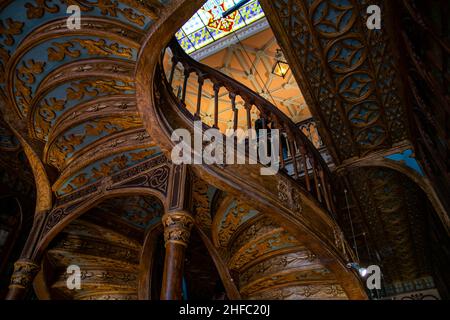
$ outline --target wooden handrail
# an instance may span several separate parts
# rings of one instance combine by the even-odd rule
[[[314,145],[295,123],[274,105],[244,85],[228,76],[210,67],[197,62],[184,52],[175,38],[169,43],[168,47],[172,53],[172,63],[171,70],[164,74],[170,75],[166,81],[172,87],[176,69],[179,64],[183,65],[182,94],[176,98],[180,100],[178,105],[186,110],[186,96],[188,81],[194,73],[197,77],[197,103],[193,106],[192,120],[200,120],[202,92],[205,80],[211,81],[214,89],[214,127],[218,128],[218,93],[221,88],[225,88],[230,98],[230,105],[233,112],[233,129],[237,129],[240,115],[236,106],[236,97],[240,96],[244,103],[246,128],[256,128],[251,119],[251,109],[254,105],[260,113],[263,128],[267,128],[267,124],[270,124],[270,129],[278,129],[280,133],[280,169],[289,174],[307,191],[327,208],[329,212],[334,212],[334,201],[331,195],[332,190],[331,175],[328,166]],[[162,70],[164,65],[163,56],[160,63]],[[204,126],[209,127],[205,122]]]

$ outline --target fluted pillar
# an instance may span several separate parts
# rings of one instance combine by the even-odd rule
[[[6,300],[16,300],[23,299],[31,287],[33,281],[36,275],[40,271],[40,266],[31,260],[25,259],[20,259],[14,263],[14,270],[12,275],[8,293],[7,292]]]
[[[162,220],[164,228],[165,250],[166,248],[161,296],[161,300],[180,300],[182,297],[182,282],[185,253],[189,240],[192,227],[194,223],[194,220],[191,214],[186,211],[177,211],[175,212],[170,212],[164,215]]]

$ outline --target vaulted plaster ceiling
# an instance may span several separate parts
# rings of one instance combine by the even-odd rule
[[[0,41],[0,62],[2,76],[0,86],[6,96],[9,119],[18,119],[14,125],[26,129],[19,133],[36,141],[41,147],[40,155],[43,162],[55,168],[61,175],[53,187],[58,196],[68,193],[128,166],[134,165],[160,153],[159,148],[152,143],[142,124],[136,108],[134,78],[133,74],[138,51],[146,32],[157,18],[162,4],[158,1],[93,1],[83,0],[31,1],[3,1],[0,5],[0,27],[2,34]],[[69,5],[79,5],[82,14],[81,29],[68,32],[66,26],[68,15],[65,11]],[[2,145],[14,143],[6,137],[1,140]]]

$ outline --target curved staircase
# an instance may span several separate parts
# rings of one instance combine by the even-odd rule
[[[339,227],[333,217],[334,208],[328,167],[312,144],[288,117],[270,103],[241,84],[217,71],[190,59],[177,45],[172,39],[172,35],[198,10],[204,1],[174,1],[165,10],[162,16],[150,31],[142,47],[138,58],[136,70],[136,91],[138,107],[147,130],[151,136],[160,137],[159,144],[168,157],[175,144],[171,139],[174,129],[184,129],[194,133],[194,121],[202,120],[204,130],[210,127],[200,116],[202,90],[205,80],[212,82],[216,101],[213,127],[218,127],[217,118],[217,93],[222,89],[228,91],[234,116],[233,128],[244,122],[249,129],[256,127],[250,116],[252,109],[256,108],[261,118],[268,119],[272,124],[272,128],[281,130],[286,143],[280,140],[280,145],[287,145],[288,153],[281,152],[280,163],[281,170],[275,175],[260,175],[260,169],[264,166],[259,163],[255,165],[196,165],[192,166],[198,176],[239,199],[245,199],[253,204],[255,209],[264,214],[317,256],[323,264],[336,278],[349,298],[358,299],[367,297],[357,276],[346,268],[346,262],[352,260],[351,253]],[[196,106],[188,106],[184,100],[188,80],[195,74],[198,84],[198,100]],[[177,90],[182,94],[176,95],[172,86],[173,74],[177,64],[181,64],[184,71],[183,88]],[[167,46],[172,50],[172,69],[165,70],[163,61]],[[245,112],[238,112],[235,103],[238,96],[243,102]],[[250,157],[247,149],[246,158]],[[159,56],[154,52],[161,52]]]
[[[242,299],[347,299],[347,296],[333,273],[325,267],[319,258],[302,243],[283,228],[273,222],[270,218],[251,208],[249,204],[242,201],[237,201],[231,197],[226,197],[221,203],[214,218],[212,233],[214,244],[219,248],[223,258],[234,277]]]

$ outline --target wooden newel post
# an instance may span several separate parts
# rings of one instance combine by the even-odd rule
[[[187,212],[179,211],[181,212],[170,212],[163,217],[165,247],[166,251],[161,296],[161,300],[180,300],[182,297],[182,282],[185,253],[194,221],[192,215]]]

